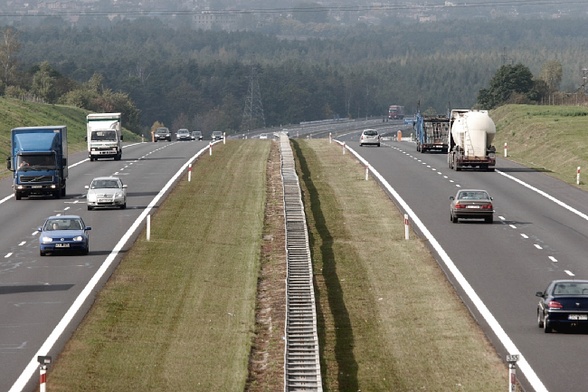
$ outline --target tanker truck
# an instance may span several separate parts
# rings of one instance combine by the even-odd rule
[[[459,171],[464,168],[469,168],[490,171],[494,171],[496,160],[496,150],[492,143],[496,132],[496,128],[494,122],[488,115],[488,111],[484,110],[453,109],[450,115],[450,131],[448,137],[448,162],[449,168]]]
[[[414,129],[416,137],[416,150],[419,152],[424,153],[428,151],[439,151],[443,153],[448,153],[449,118],[445,115],[426,116],[418,112],[415,119],[414,125]]]

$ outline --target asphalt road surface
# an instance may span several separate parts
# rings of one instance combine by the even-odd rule
[[[55,358],[93,301],[94,297],[143,227],[145,220],[137,221],[159,205],[165,194],[166,187],[182,167],[184,174],[188,163],[200,150],[208,146],[209,141],[141,143],[125,146],[122,161],[106,160],[88,162],[86,153],[70,155],[70,166],[66,197],[61,199],[23,199],[17,202],[12,196],[11,179],[0,180],[0,219],[2,223],[0,245],[0,391],[33,391],[39,379],[37,355],[48,355]],[[37,229],[49,215],[68,214],[80,215],[91,228],[90,235],[90,254],[86,256],[72,255],[56,255],[41,257],[39,253]],[[85,187],[95,176],[118,175],[128,187],[127,209],[96,210],[88,211],[85,201]]]
[[[383,141],[382,147],[358,147],[358,133],[349,133],[339,137],[366,160],[407,204],[432,237],[431,248],[457,290],[493,343],[503,360],[509,354],[520,354],[517,375],[526,391],[561,391],[584,390],[588,375],[581,364],[588,363],[588,331],[546,334],[536,324],[537,291],[543,291],[551,280],[566,278],[588,279],[588,264],[585,257],[588,252],[588,194],[538,171],[528,169],[505,159],[498,158],[496,172],[464,171],[457,172],[448,168],[446,154],[416,152],[415,144],[408,139]],[[449,217],[449,197],[461,188],[486,189],[494,197],[495,219],[493,224],[475,221],[452,223]],[[413,225],[420,234],[425,235],[417,226]],[[432,246],[437,241],[439,248]]]

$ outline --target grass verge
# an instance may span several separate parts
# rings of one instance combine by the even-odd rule
[[[141,237],[119,266],[96,300],[95,304],[58,359],[49,377],[52,391],[240,391],[244,389],[247,377],[247,367],[254,325],[255,300],[262,236],[265,198],[266,164],[270,144],[251,141],[228,143],[211,156],[202,157],[194,167],[191,182],[181,181],[152,220],[151,242]]]
[[[342,155],[339,146],[324,140],[294,140],[293,145],[304,195],[304,201],[308,221],[314,267],[324,391],[495,391],[508,386],[507,370],[461,301],[422,241],[413,234],[411,240],[404,240],[403,216],[374,181],[365,181],[364,168],[348,155]]]
[[[546,106],[524,105],[506,105],[491,111],[491,116],[496,123],[497,129],[496,137],[494,141],[499,156],[503,156],[505,142],[508,147],[508,159],[521,163],[527,166],[544,172],[569,184],[576,186],[576,179],[577,167],[586,167],[588,163],[588,151],[586,139],[586,129],[588,129],[588,108],[577,106]],[[588,181],[584,180],[578,185],[580,189],[588,190]]]

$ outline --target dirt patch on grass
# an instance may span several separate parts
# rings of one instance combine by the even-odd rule
[[[282,180],[280,170],[280,155],[278,143],[273,143],[267,163],[267,192],[264,219],[263,241],[260,256],[260,274],[258,280],[258,290],[256,308],[256,329],[249,362],[249,376],[245,390],[250,392],[275,391],[283,389],[284,345],[283,337],[285,326],[285,286],[286,272],[285,235]]]

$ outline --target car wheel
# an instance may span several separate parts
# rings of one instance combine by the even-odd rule
[[[537,320],[538,328],[544,328],[544,324],[542,318],[541,319],[541,314],[540,310],[537,310]]]
[[[492,224],[493,222],[493,217],[487,217],[486,219],[485,217],[485,222],[488,223]]]
[[[40,256],[42,257],[46,255],[46,253],[42,250],[40,250]]]
[[[127,202],[123,203],[120,207],[120,209],[126,209],[126,203]]]
[[[93,207],[89,205],[87,207],[88,212],[89,211],[93,210]]]
[[[455,216],[451,215],[451,221],[454,223],[458,223],[458,220],[457,216]]]
[[[551,322],[550,321],[548,317],[546,316],[543,321],[544,326],[544,333],[549,333],[553,332],[553,323]]]

